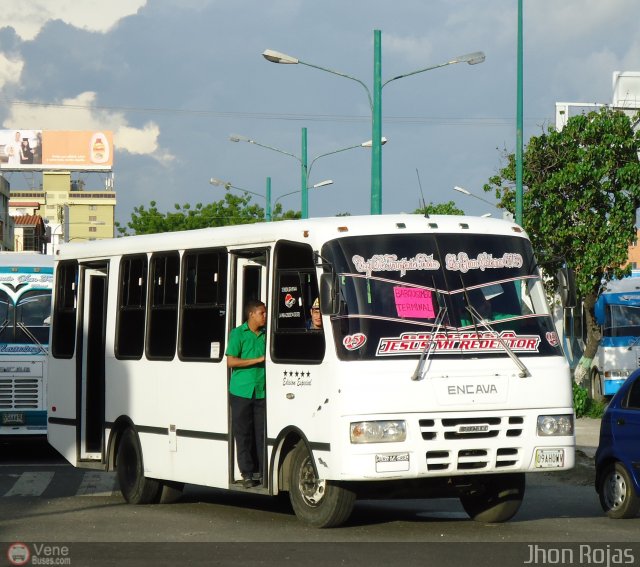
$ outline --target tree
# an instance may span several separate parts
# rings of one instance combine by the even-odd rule
[[[125,236],[131,234],[146,234],[239,224],[261,222],[265,221],[265,212],[263,208],[255,204],[251,204],[251,197],[247,194],[240,196],[227,192],[223,199],[204,205],[198,202],[193,208],[188,204],[180,205],[174,204],[175,211],[163,213],[158,210],[155,201],[151,201],[148,209],[143,205],[135,207],[130,220],[125,227],[116,223],[117,229],[120,235]],[[278,203],[272,212],[272,220],[300,218],[300,213],[289,210],[283,213],[282,205]]]
[[[555,274],[564,262],[575,271],[578,294],[583,298],[587,325],[587,338],[580,371],[575,373],[577,381],[589,368],[599,342],[599,332],[593,316],[593,309],[602,281],[627,275],[628,248],[636,236],[636,210],[640,204],[640,134],[634,133],[631,121],[624,113],[605,108],[600,111],[571,117],[561,132],[550,127],[539,136],[530,138],[523,155],[523,224],[531,239],[541,267],[547,274]],[[485,191],[494,191],[502,206],[513,212],[515,208],[515,156],[510,154],[506,165],[484,187]]]
[[[433,215],[439,214],[446,215],[465,215],[464,211],[460,209],[456,206],[454,201],[450,201],[446,203],[441,203],[435,204],[432,202],[425,206],[415,210],[414,213],[418,214]]]

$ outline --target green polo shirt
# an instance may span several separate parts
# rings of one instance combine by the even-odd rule
[[[246,359],[256,358],[266,355],[266,341],[264,329],[260,330],[258,334],[253,333],[246,322],[231,331],[225,355]],[[265,398],[265,371],[264,362],[250,367],[233,369],[229,389],[231,394],[245,398],[252,398],[254,392],[257,399]]]

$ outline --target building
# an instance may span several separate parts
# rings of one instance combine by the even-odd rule
[[[47,238],[44,221],[40,215],[29,215],[13,216],[14,229],[13,234],[13,245],[12,250],[16,252],[33,251],[42,253],[46,252],[47,244]]]
[[[9,214],[14,217],[39,215],[46,225],[50,243],[54,249],[59,243],[75,240],[92,240],[114,237],[116,195],[112,185],[112,177],[108,178],[104,189],[86,189],[84,180],[72,178],[71,171],[42,171],[42,187],[38,189],[10,191]]]

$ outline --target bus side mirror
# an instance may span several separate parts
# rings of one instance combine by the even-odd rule
[[[330,273],[323,273],[320,277],[320,308],[322,314],[332,316],[338,314],[339,310],[338,291],[339,287],[336,273],[332,272]]]
[[[558,271],[556,276],[559,286],[558,291],[561,301],[563,307],[568,308],[572,308],[577,306],[575,275],[572,269],[568,268],[563,268]]]

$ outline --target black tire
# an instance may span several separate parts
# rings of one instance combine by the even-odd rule
[[[160,497],[162,486],[161,482],[144,476],[143,457],[138,437],[133,428],[129,427],[123,432],[118,448],[116,466],[121,493],[126,501],[131,504],[142,504],[157,503]]]
[[[317,479],[311,456],[305,444],[301,442],[296,447],[293,452],[291,464],[290,487],[290,501],[296,516],[305,523],[314,527],[321,528],[335,527],[340,525],[348,519],[353,509],[356,497],[355,493],[342,487],[325,480]]]
[[[460,495],[460,502],[470,518],[476,521],[488,523],[496,523],[505,522],[512,518],[520,508],[525,492],[525,473],[515,473],[513,474],[501,474],[485,477],[474,490]]]
[[[626,469],[622,463],[617,462],[608,466],[603,473],[601,479],[599,489],[599,497],[602,508],[610,518],[617,519],[627,519],[636,517],[640,508],[640,499],[635,492],[632,480]]]
[[[605,398],[602,392],[602,383],[600,374],[597,370],[591,373],[590,388],[590,398],[596,402],[604,402]]]

